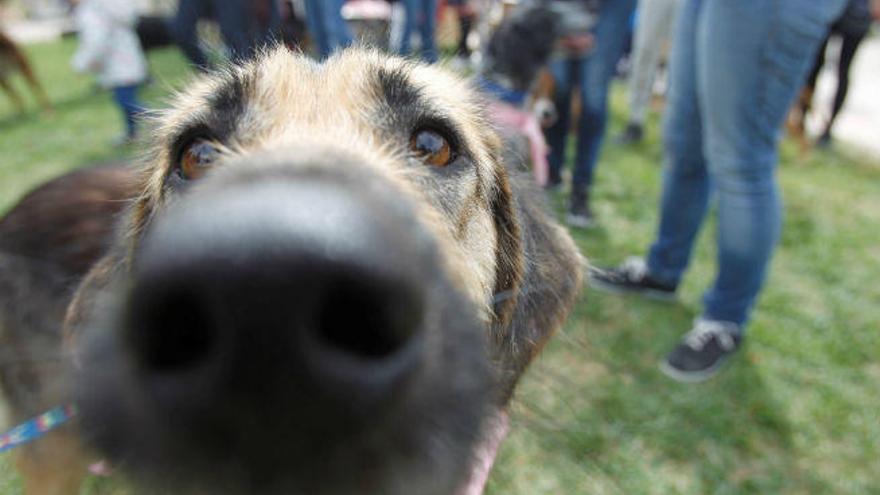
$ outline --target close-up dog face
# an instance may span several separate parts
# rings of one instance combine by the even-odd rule
[[[345,51],[320,64],[280,48],[249,64],[204,78],[175,99],[171,109],[157,116],[156,140],[118,246],[89,274],[69,312],[68,323],[81,363],[75,388],[86,440],[144,486],[194,490],[273,493],[451,493],[467,478],[473,450],[489,412],[510,393],[498,389],[486,345],[515,315],[516,291],[523,276],[523,251],[507,174],[499,160],[500,142],[481,116],[479,102],[466,83],[437,69],[362,50]],[[538,342],[524,342],[529,356]]]

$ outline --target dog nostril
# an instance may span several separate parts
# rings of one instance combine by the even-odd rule
[[[152,371],[161,372],[174,372],[195,366],[207,357],[214,345],[216,336],[213,316],[205,304],[193,291],[182,288],[174,288],[158,294],[148,294],[137,299],[140,303],[135,308],[135,316],[130,334],[131,344],[142,366]]]
[[[322,297],[316,312],[315,327],[316,336],[322,344],[332,349],[365,359],[379,359],[390,356],[405,346],[415,332],[421,321],[421,303],[412,295],[400,290],[391,290],[368,286],[362,283],[348,281],[333,284],[328,287]]]

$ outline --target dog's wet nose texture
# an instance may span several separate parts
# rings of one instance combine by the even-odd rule
[[[416,235],[406,229],[406,219],[394,218],[394,212],[340,185],[319,181],[305,181],[297,183],[267,183],[193,196],[180,203],[150,233],[138,258],[136,283],[129,306],[127,341],[137,368],[146,379],[162,385],[166,400],[188,400],[191,386],[227,399],[239,395],[245,400],[274,400],[280,387],[317,399],[366,407],[387,398],[418,362],[423,306],[421,285],[431,268]]]

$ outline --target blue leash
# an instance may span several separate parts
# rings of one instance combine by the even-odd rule
[[[75,406],[71,405],[67,405],[54,408],[19,425],[11,429],[0,437],[0,453],[4,452],[37,439],[41,437],[51,430],[65,423],[75,416],[77,412]]]

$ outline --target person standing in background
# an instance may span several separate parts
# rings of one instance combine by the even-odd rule
[[[671,43],[676,17],[681,0],[639,0],[637,14],[637,19],[629,87],[629,119],[626,129],[618,139],[619,144],[631,144],[641,142],[643,135],[643,127],[651,100],[655,77],[663,52]]]
[[[607,104],[609,88],[628,35],[630,18],[635,8],[636,0],[604,0],[600,2],[571,0],[559,4],[569,4],[571,8],[592,9],[598,4],[598,21],[592,31],[592,43],[567,43],[571,37],[563,39],[564,58],[552,63],[551,70],[555,80],[555,103],[558,114],[557,122],[545,131],[551,150],[548,158],[550,169],[548,188],[552,190],[561,187],[562,179],[561,173],[565,160],[567,139],[571,124],[571,94],[573,90],[578,92],[581,100],[581,112],[577,123],[576,150],[569,203],[569,209],[566,221],[570,225],[584,229],[593,225],[593,217],[589,203],[590,188],[593,181],[593,173],[603,143],[607,120]],[[584,35],[588,34],[588,28],[584,28]]]
[[[436,20],[437,12],[436,0],[403,0],[405,11],[405,19],[398,52],[402,55],[409,55],[412,34],[416,29],[420,34],[420,56],[429,63],[435,63],[438,59],[438,53],[435,41]]]
[[[305,0],[306,21],[309,34],[321,59],[326,58],[337,49],[346,47],[352,43],[352,35],[341,13],[344,0]]]
[[[147,62],[135,30],[139,12],[132,1],[126,0],[81,0],[76,7],[75,16],[79,39],[79,44],[72,61],[74,70],[96,74],[100,85],[110,90],[124,117],[126,132],[119,140],[118,145],[126,144],[135,139],[137,132],[136,116],[144,109],[138,100],[137,91],[147,78]]]
[[[671,60],[670,88],[664,122],[665,169],[657,235],[646,259],[631,258],[616,268],[591,270],[592,286],[614,292],[628,292],[661,299],[672,299],[689,263],[696,238],[706,218],[713,196],[717,204],[717,270],[714,282],[703,297],[704,310],[691,329],[661,363],[661,370],[673,379],[689,383],[712,377],[722,364],[742,346],[747,323],[764,282],[781,230],[781,204],[776,177],[779,138],[785,117],[833,20],[842,12],[847,0],[685,0],[681,7]]]
[[[210,66],[208,58],[199,45],[197,26],[199,19],[211,16],[217,20],[224,42],[230,53],[230,58],[235,61],[245,58],[251,55],[254,44],[249,30],[253,19],[248,0],[179,0],[177,12],[171,23],[171,30],[178,45],[189,60],[200,70],[207,70]]]
[[[455,57],[459,66],[468,66],[471,54],[471,50],[468,44],[468,38],[472,30],[476,13],[473,7],[468,0],[448,0],[447,4],[451,8],[453,8],[457,16],[459,24],[459,39],[456,45]]]
[[[817,81],[825,62],[825,55],[829,43],[832,38],[840,38],[840,50],[836,65],[837,84],[830,115],[817,139],[817,146],[826,147],[831,143],[831,131],[837,116],[842,108],[847,96],[849,85],[849,75],[851,64],[862,41],[870,31],[872,20],[872,15],[868,0],[850,0],[845,11],[834,23],[827,38],[818,52],[800,102],[802,116],[812,107],[812,100]]]

